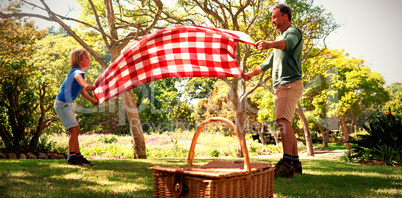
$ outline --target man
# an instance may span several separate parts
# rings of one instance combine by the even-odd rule
[[[280,128],[283,147],[283,157],[276,166],[275,177],[293,177],[293,174],[302,174],[302,169],[298,154],[297,140],[291,125],[297,104],[302,94],[303,89],[301,65],[302,59],[302,50],[303,42],[301,30],[291,25],[291,20],[292,14],[291,10],[288,6],[281,4],[273,6],[272,23],[275,28],[282,33],[273,41],[266,41],[262,40],[257,42],[255,46],[258,50],[274,48],[268,59],[257,68],[243,76],[243,79],[247,81],[253,77],[262,73],[272,67],[272,71],[273,85],[275,89],[275,121]]]

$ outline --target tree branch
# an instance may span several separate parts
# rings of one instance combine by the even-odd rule
[[[101,22],[100,24],[99,16],[96,10],[92,0],[88,0],[89,3],[95,16],[95,19],[99,29],[99,31],[101,34],[103,38],[105,44],[108,49],[110,46],[110,44],[108,40],[107,39],[107,35],[106,35],[104,30],[103,29]]]

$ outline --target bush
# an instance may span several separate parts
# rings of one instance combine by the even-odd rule
[[[375,158],[378,160],[383,162],[387,164],[392,164],[394,156],[396,159],[396,151],[392,148],[385,145],[384,145],[377,148],[374,150],[376,151]]]
[[[218,149],[213,149],[210,154],[211,157],[219,157],[220,152],[219,151]]]
[[[369,117],[367,124],[362,122],[360,123],[367,133],[363,134],[359,134],[357,138],[350,142],[357,144],[357,148],[354,149],[358,152],[358,156],[367,158],[367,149],[373,155],[374,159],[379,160],[385,163],[389,164],[396,161],[400,164],[402,163],[398,159],[399,152],[402,148],[402,116],[393,116],[390,111],[385,114],[381,115],[374,115]]]
[[[374,157],[370,149],[365,149],[360,152],[359,153],[359,157],[360,155],[361,159],[360,161],[367,162],[369,162],[373,160],[374,158]]]
[[[342,161],[347,162],[354,162],[356,157],[356,155],[353,155],[353,152],[349,150],[347,152],[343,153],[344,154],[340,157]]]
[[[364,123],[360,122],[361,126],[366,130],[368,134],[357,135],[361,139],[358,139],[352,142],[357,144],[361,147],[373,149],[384,146],[384,145],[395,149],[402,149],[402,116],[394,116],[390,113],[387,114],[370,116],[367,122],[368,126]]]

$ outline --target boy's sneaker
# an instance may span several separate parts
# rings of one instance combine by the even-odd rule
[[[277,177],[285,177],[289,178],[293,177],[293,166],[282,159],[276,164],[275,169],[274,176]]]
[[[84,165],[81,161],[77,156],[69,156],[68,161],[67,159],[67,164],[70,165],[75,165],[84,166]]]
[[[81,162],[83,164],[87,166],[92,166],[97,164],[89,162],[86,158],[85,158],[81,155],[77,157]]]
[[[294,174],[302,174],[302,164],[300,163],[296,163],[292,162],[293,168],[294,166],[293,170]]]

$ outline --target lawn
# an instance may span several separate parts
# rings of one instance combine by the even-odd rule
[[[0,197],[118,197],[152,197],[153,189],[152,172],[149,167],[155,166],[186,167],[186,158],[150,158],[143,160],[128,159],[120,160],[91,160],[98,164],[92,167],[68,166],[65,160],[0,160]],[[343,162],[338,159],[325,159],[309,157],[302,159],[303,165],[303,175],[297,175],[293,178],[274,178],[274,197],[402,197],[402,171],[401,167],[352,164]],[[203,165],[214,158],[196,158],[195,165]],[[251,158],[255,161],[277,162],[278,158],[259,158]],[[235,160],[238,158],[229,158]]]

